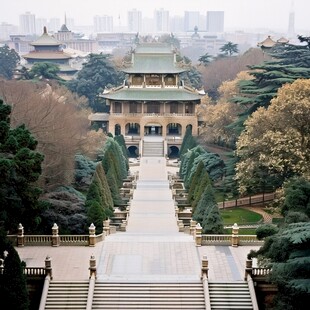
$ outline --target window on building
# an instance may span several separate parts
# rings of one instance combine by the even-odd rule
[[[156,102],[150,102],[152,103],[148,103],[147,106],[147,113],[154,113],[159,114],[160,112],[160,103]]]
[[[115,102],[114,105],[114,113],[122,113],[122,103],[120,102]]]

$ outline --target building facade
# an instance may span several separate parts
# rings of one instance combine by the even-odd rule
[[[166,140],[179,141],[180,144],[188,126],[192,128],[193,135],[198,135],[198,121],[196,113],[196,106],[200,104],[201,94],[197,91],[185,85],[180,76],[181,73],[187,71],[176,63],[176,52],[172,49],[170,45],[157,43],[149,43],[145,44],[139,44],[132,52],[131,62],[123,70],[127,77],[123,85],[113,89],[105,91],[102,96],[110,107],[109,121],[107,125],[108,131],[114,135],[122,134],[126,138],[142,140],[147,136],[159,136]]]

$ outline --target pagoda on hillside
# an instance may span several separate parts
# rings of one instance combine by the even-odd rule
[[[29,44],[35,49],[22,57],[27,61],[26,67],[30,68],[36,63],[40,63],[47,62],[52,63],[58,65],[60,69],[59,76],[64,79],[71,79],[72,77],[78,70],[70,66],[70,61],[72,57],[64,52],[62,48],[61,43],[52,36],[47,33],[46,27],[44,27],[44,31],[42,35],[35,41]]]

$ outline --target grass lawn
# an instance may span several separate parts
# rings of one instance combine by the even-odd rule
[[[256,228],[240,228],[238,234],[241,235],[256,235]],[[224,234],[232,234],[232,229],[225,229],[224,232]]]
[[[222,216],[224,224],[225,225],[233,224],[236,223],[239,225],[244,224],[242,225],[249,224],[255,224],[259,223],[263,219],[262,215],[259,214],[249,210],[241,208],[230,208],[228,209],[221,209],[220,212]]]

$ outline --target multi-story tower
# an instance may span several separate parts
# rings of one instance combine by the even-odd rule
[[[142,30],[142,12],[135,9],[128,11],[128,17],[127,21],[128,25],[128,31],[131,32],[141,32]]]
[[[224,32],[224,11],[208,11],[207,14],[207,32],[214,32],[212,33]]]
[[[113,17],[108,15],[100,16],[96,15],[93,19],[94,23],[94,29],[96,33],[105,32],[113,32]]]
[[[161,8],[160,10],[155,10],[154,14],[155,26],[155,31],[158,32],[169,32],[170,30],[169,11],[165,10]]]
[[[108,131],[114,135],[123,134],[126,138],[128,136],[143,140],[145,136],[160,136],[164,140],[173,139],[173,143],[181,142],[186,130],[187,126],[191,126],[193,135],[198,135],[198,122],[196,112],[196,107],[200,102],[201,96],[198,91],[184,85],[180,77],[181,73],[188,70],[181,67],[176,63],[176,54],[170,45],[155,43],[139,44],[133,51],[130,65],[122,70],[129,76],[122,86],[104,92],[102,96],[110,107],[110,112],[108,124]]]
[[[22,34],[31,35],[37,34],[36,33],[36,29],[35,14],[31,14],[30,12],[26,12],[25,14],[21,14],[19,17],[19,21],[20,31]]]
[[[185,11],[184,14],[184,30],[187,31],[193,31],[195,27],[199,27],[200,13],[197,11]]]
[[[295,18],[294,5],[294,1],[292,1],[291,7],[289,15],[288,33],[289,38],[290,37],[294,37],[295,35]]]

